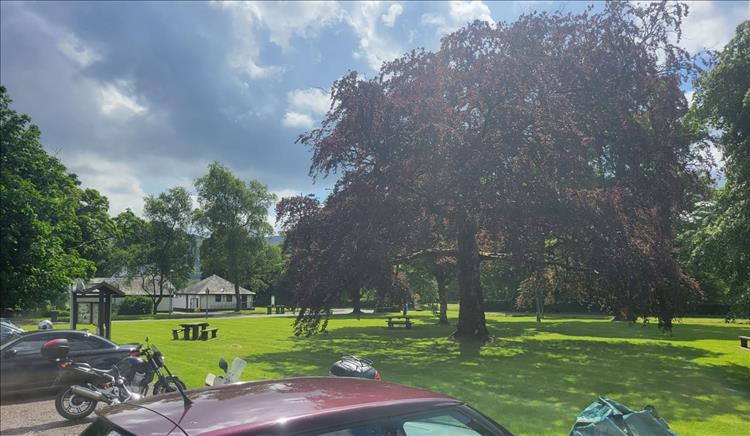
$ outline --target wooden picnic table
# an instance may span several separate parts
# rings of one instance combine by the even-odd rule
[[[413,323],[410,316],[388,316],[387,319],[388,328],[392,329],[396,325],[404,325],[408,329],[410,329]]]
[[[178,324],[183,328],[184,334],[184,340],[197,340],[201,336],[198,329],[205,330],[209,326],[209,322],[194,322],[190,323],[184,323]]]

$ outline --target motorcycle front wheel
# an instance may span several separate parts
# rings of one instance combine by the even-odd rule
[[[153,395],[158,395],[164,393],[172,392],[177,391],[177,383],[183,390],[187,389],[185,384],[179,378],[175,376],[176,377],[165,377],[166,384],[160,380],[155,383],[153,387]]]
[[[91,414],[95,409],[98,401],[87,398],[78,396],[73,393],[70,387],[57,394],[55,401],[55,407],[58,413],[65,418],[71,420],[79,420],[84,418]]]

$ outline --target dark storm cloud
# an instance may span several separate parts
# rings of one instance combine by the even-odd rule
[[[14,99],[16,109],[30,113],[43,130],[46,146],[74,170],[96,171],[98,159],[128,165],[146,193],[165,189],[161,183],[182,178],[183,184],[198,175],[207,161],[223,161],[239,174],[260,179],[275,189],[310,186],[307,176],[308,156],[301,146],[293,144],[296,135],[278,124],[286,102],[279,77],[252,80],[227,67],[234,37],[228,13],[204,3],[169,5],[158,3],[123,4],[85,3],[74,8],[62,3],[4,4],[2,8],[2,80]],[[102,94],[108,91],[129,98],[141,114],[124,109],[102,114]],[[60,47],[65,44],[73,47],[81,62],[73,61]],[[129,188],[112,185],[110,191],[127,192]],[[88,174],[80,174],[85,183]]]

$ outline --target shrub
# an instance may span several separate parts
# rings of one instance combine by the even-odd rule
[[[152,300],[146,296],[126,296],[119,305],[118,314],[123,315],[149,314],[152,312],[153,304]]]

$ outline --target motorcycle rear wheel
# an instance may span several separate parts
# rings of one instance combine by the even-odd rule
[[[79,420],[84,418],[91,414],[96,408],[98,401],[74,395],[70,387],[59,392],[56,397],[55,402],[55,407],[58,413],[63,417],[70,420]]]

